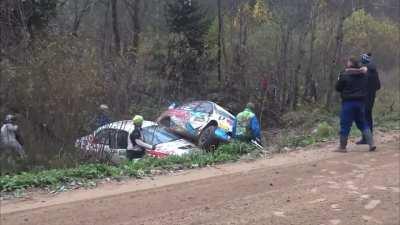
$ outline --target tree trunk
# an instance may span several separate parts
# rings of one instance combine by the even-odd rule
[[[91,4],[90,5],[91,1],[90,0],[86,0],[83,5],[83,9],[79,9],[79,4],[80,0],[78,0],[74,2],[74,20],[72,30],[72,34],[77,37],[77,33],[79,29],[82,19],[85,14],[90,8]]]
[[[221,63],[222,53],[222,34],[223,18],[221,10],[221,0],[218,0],[217,5],[218,3],[218,57],[218,63],[217,61],[218,67],[218,79],[219,85],[221,85],[222,77],[222,71],[221,67],[222,67]]]
[[[288,63],[288,55],[291,36],[291,31],[288,25],[281,27],[282,34],[281,35],[281,50],[280,48],[281,53],[278,65],[279,93],[280,91],[279,100],[281,104],[280,105],[280,111],[281,111],[285,108],[287,103],[286,100],[288,85],[287,75]]]
[[[102,30],[102,34],[101,51],[101,56],[103,60],[107,57],[107,52],[106,48],[108,48],[107,33],[107,32],[109,25],[109,17],[110,3],[109,1],[105,3],[106,5],[106,9],[104,15],[104,24]]]
[[[305,54],[304,46],[303,43],[306,38],[308,31],[306,30],[300,35],[298,45],[298,63],[294,72],[293,77],[294,75],[293,82],[291,97],[291,106],[293,110],[297,110],[296,109],[298,103],[299,87],[299,75],[302,69],[302,63],[301,59],[303,59]]]
[[[141,24],[139,18],[140,12],[140,8],[141,0],[135,0],[134,3],[134,8],[133,23],[133,27],[134,31],[133,40],[134,58],[135,63],[136,63],[137,55],[139,50],[139,46],[141,29]]]
[[[114,37],[114,46],[116,54],[120,54],[121,44],[119,31],[118,26],[118,19],[117,4],[117,0],[111,0],[112,16],[112,22]]]
[[[329,88],[327,93],[326,102],[326,108],[330,108],[332,104],[334,92],[334,86],[335,76],[338,71],[337,69],[338,65],[339,67],[338,60],[339,62],[342,56],[342,48],[344,36],[343,25],[344,27],[344,22],[346,18],[345,16],[341,16],[339,19],[336,32],[336,38],[335,49],[332,61],[332,63],[329,70]]]
[[[316,90],[315,83],[312,72],[313,71],[314,55],[314,51],[316,36],[316,20],[319,14],[315,11],[318,10],[318,3],[314,8],[311,13],[310,22],[310,27],[311,33],[310,37],[309,50],[309,58],[307,68],[304,75],[305,78],[304,93],[303,95],[305,99],[309,99],[310,98],[314,99],[315,102],[317,98],[315,90]]]

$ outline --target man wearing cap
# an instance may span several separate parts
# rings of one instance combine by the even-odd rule
[[[361,63],[365,66],[367,67],[367,75],[368,79],[367,86],[367,95],[365,99],[365,118],[368,125],[371,130],[372,133],[373,129],[373,116],[372,116],[376,93],[381,87],[379,76],[379,74],[376,66],[372,59],[372,55],[371,53],[361,54]],[[363,136],[361,140],[356,143],[357,144],[367,144],[367,142],[364,136]]]
[[[145,150],[148,149],[154,149],[154,146],[148,144],[143,141],[142,128],[143,122],[144,120],[142,116],[138,115],[137,115],[133,117],[134,128],[133,132],[130,134],[129,138],[131,142],[132,146],[128,146],[127,155],[127,157],[129,160],[141,158],[145,155]]]
[[[246,105],[244,111],[240,112],[236,117],[233,129],[234,138],[246,142],[250,142],[253,140],[261,144],[261,130],[259,122],[255,114],[254,115],[255,105],[251,102]]]

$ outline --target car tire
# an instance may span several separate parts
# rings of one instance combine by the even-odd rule
[[[219,142],[214,133],[217,128],[216,126],[211,125],[205,128],[204,128],[200,135],[198,139],[198,146],[199,146],[203,149],[210,151],[211,150],[217,146]]]

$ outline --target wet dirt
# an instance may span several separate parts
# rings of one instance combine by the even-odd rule
[[[106,183],[93,190],[80,190],[59,194],[55,196],[42,193],[32,193],[25,198],[3,201],[1,207],[1,225],[35,224],[80,225],[92,224],[101,225],[155,224],[159,225],[194,224],[278,224],[354,225],[371,224],[398,225],[400,221],[400,195],[399,191],[400,173],[399,163],[400,159],[399,134],[395,133],[378,136],[378,152],[367,152],[367,146],[349,145],[350,153],[332,153],[337,144],[333,142],[323,144],[302,150],[276,155],[271,158],[254,161],[223,165],[178,173],[171,176],[163,176],[141,180],[133,180],[116,183]]]

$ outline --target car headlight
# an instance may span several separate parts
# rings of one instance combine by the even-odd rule
[[[223,121],[219,123],[219,128],[220,128],[226,131],[229,131],[229,127],[230,127],[228,123],[225,121]]]

